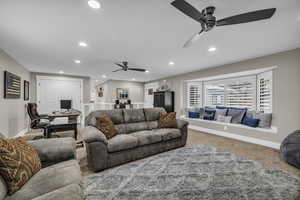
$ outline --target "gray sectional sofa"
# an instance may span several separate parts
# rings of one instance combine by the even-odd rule
[[[133,109],[101,110],[90,113],[86,118],[86,127],[80,131],[80,133],[84,140],[87,152],[88,165],[90,169],[96,172],[131,161],[179,147],[185,146],[187,138],[187,122],[181,120],[177,120],[177,128],[169,129],[160,129],[158,123],[159,113],[166,111],[162,108],[149,108],[147,109]],[[104,134],[95,127],[97,117],[105,114],[110,116],[114,124],[118,134],[109,140],[107,140]]]
[[[0,175],[0,200],[56,200],[60,199],[69,200],[80,200],[84,198],[81,181],[82,178],[79,165],[76,156],[75,140],[72,138],[55,138],[53,139],[29,141],[37,151],[42,163],[42,169],[32,177],[30,179],[22,188],[12,195],[8,197],[6,183]]]

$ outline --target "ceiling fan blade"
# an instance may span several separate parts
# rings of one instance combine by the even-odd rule
[[[124,68],[124,66],[118,63],[115,63],[115,65],[120,66],[118,67]]]
[[[187,2],[183,0],[176,0],[171,3],[172,7],[173,6],[188,16],[192,18],[198,22],[202,23],[203,21],[200,19],[203,17],[202,13],[195,8]]]
[[[122,70],[124,69],[118,69],[113,71],[112,72],[124,71]]]
[[[219,20],[216,22],[216,26],[232,25],[235,24],[245,23],[262,20],[271,18],[275,12],[276,10],[276,8],[269,8],[271,9],[267,9],[259,10],[255,11],[237,15],[226,18]]]
[[[137,71],[141,72],[145,72],[146,70],[145,69],[137,68],[128,68],[128,70]]]
[[[197,42],[200,38],[200,36],[203,31],[202,29],[200,32],[194,35],[184,44],[183,48],[185,48],[190,47],[193,43]]]

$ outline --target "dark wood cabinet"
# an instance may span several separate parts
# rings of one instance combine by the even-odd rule
[[[174,112],[174,92],[168,91],[164,91],[166,92],[154,92],[154,107],[163,107],[168,113],[170,112]]]

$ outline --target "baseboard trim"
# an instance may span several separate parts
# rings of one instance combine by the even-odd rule
[[[25,135],[28,131],[28,128],[26,128],[22,130],[13,137],[17,138],[15,137],[21,137]]]
[[[260,139],[244,136],[239,135],[226,132],[222,131],[205,128],[198,126],[193,125],[189,125],[188,128],[194,130],[216,135],[234,139],[239,140],[245,142],[261,145],[275,149],[280,149],[280,144]]]

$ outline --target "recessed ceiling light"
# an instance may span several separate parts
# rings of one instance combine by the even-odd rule
[[[145,73],[149,73],[151,71],[147,70],[146,69]]]
[[[297,20],[300,22],[300,16],[298,16]]]
[[[217,48],[215,47],[211,47],[207,50],[210,52],[213,52],[217,50]]]
[[[132,81],[135,81],[137,79],[133,78],[132,77]]]
[[[82,47],[87,47],[87,43],[82,41],[81,41],[77,44]]]
[[[89,0],[88,3],[89,6],[94,9],[100,9],[101,8],[101,4],[96,0]]]
[[[174,66],[176,64],[172,61],[170,61],[169,64],[169,66]]]
[[[61,70],[60,69],[59,74],[64,74],[64,72],[65,71]]]
[[[102,75],[102,78],[106,78],[107,76],[106,75]]]
[[[77,64],[80,64],[82,62],[79,60],[75,60],[73,61]]]
[[[163,82],[166,82],[166,80],[163,80]]]

